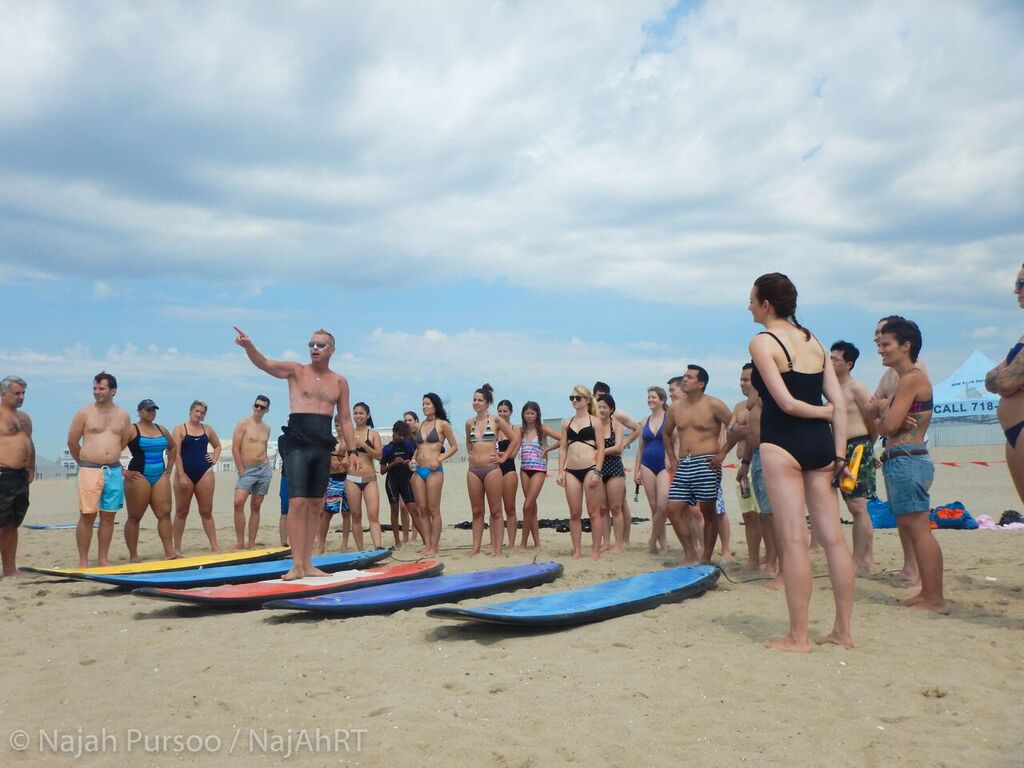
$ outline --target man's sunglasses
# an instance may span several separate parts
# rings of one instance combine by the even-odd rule
[[[329,343],[325,342],[318,342],[310,341],[308,344],[309,349],[314,350],[323,350],[329,347]]]
[[[265,411],[268,410],[268,406],[259,403],[255,403],[253,406],[254,409],[261,410]]]

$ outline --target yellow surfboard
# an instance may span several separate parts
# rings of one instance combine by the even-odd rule
[[[84,568],[44,568],[24,566],[21,569],[30,572],[67,578],[78,578],[84,575],[119,575],[177,571],[198,568],[259,562],[284,558],[290,556],[290,547],[278,547],[178,558],[108,566],[100,566]]]

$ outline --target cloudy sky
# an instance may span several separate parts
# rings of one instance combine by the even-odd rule
[[[547,417],[567,413],[571,385],[604,379],[634,416],[645,411],[645,388],[698,361],[712,372],[709,392],[732,402],[752,325],[746,306],[751,281],[764,271],[786,271],[800,289],[800,319],[827,342],[846,337],[866,352],[857,372],[873,383],[881,371],[869,342],[876,318],[897,311],[920,321],[932,372],[944,379],[975,348],[997,358],[1021,331],[1011,283],[1024,256],[1024,10],[1017,2],[620,2],[136,3],[2,0],[0,34],[0,287],[3,297],[0,373],[24,376],[41,455],[57,456],[74,410],[91,400],[91,375],[105,368],[120,378],[119,401],[131,410],[144,396],[158,400],[163,423],[181,422],[193,397],[210,401],[209,423],[228,435],[257,392],[270,394],[275,426],[287,415],[286,387],[252,369],[232,340],[237,323],[272,357],[301,358],[310,331],[324,325],[339,337],[336,365],[383,426],[432,389],[448,400],[453,418],[466,418],[473,389],[488,380],[502,398],[539,400]]]

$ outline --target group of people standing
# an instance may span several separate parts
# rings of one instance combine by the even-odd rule
[[[828,565],[836,611],[834,627],[821,641],[852,646],[853,575],[873,568],[872,531],[865,501],[875,494],[875,467],[880,465],[905,554],[899,577],[919,588],[906,604],[945,614],[941,550],[929,527],[929,491],[934,471],[925,440],[933,409],[932,386],[920,354],[923,339],[917,324],[898,315],[881,318],[873,339],[887,372],[873,394],[851,375],[860,351],[851,343],[839,340],[828,349],[796,319],[797,289],[785,275],[771,272],[758,278],[750,291],[749,312],[764,329],[752,338],[739,383],[746,398],[732,409],[705,392],[709,373],[698,365],[646,393],[650,414],[641,424],[619,410],[607,385],[575,386],[568,396],[573,413],[556,431],[544,424],[538,402],[527,401],[514,425],[512,403],[502,399],[493,413],[494,389],[486,383],[473,393],[473,416],[464,422],[473,555],[484,547],[485,512],[489,514],[489,552],[540,544],[536,504],[548,473],[548,453],[558,449],[557,484],[563,488],[570,515],[571,555],[582,557],[582,512],[585,505],[591,524],[591,558],[623,550],[631,528],[622,452],[639,439],[633,478],[643,486],[653,514],[649,551],[664,552],[669,523],[683,548],[683,564],[711,560],[722,530],[721,463],[738,446],[737,494],[746,527],[748,570],[761,570],[785,587],[791,630],[768,646],[784,650],[807,651],[811,575],[809,552],[822,548]],[[424,555],[437,555],[442,530],[441,501],[445,463],[460,447],[439,395],[422,396],[422,422],[412,410],[393,425],[391,443],[384,445],[365,402],[348,409],[348,382],[329,368],[335,338],[322,328],[311,336],[309,364],[268,360],[238,328],[236,340],[257,368],[288,381],[291,412],[278,446],[284,465],[281,537],[292,546],[294,566],[285,578],[321,575],[310,556],[325,549],[332,516],[344,515],[342,546],[363,548],[362,511],[366,510],[373,547],[383,546],[377,466],[384,477],[396,546],[418,536]],[[76,532],[80,565],[87,566],[94,523],[99,516],[99,565],[108,564],[115,512],[127,503],[126,542],[131,560],[138,560],[138,522],[152,508],[166,557],[180,557],[182,533],[194,497],[212,550],[220,550],[212,514],[214,474],[222,447],[216,432],[204,423],[207,405],[195,400],[186,421],[169,430],[156,422],[158,406],[149,398],[139,403],[136,423],[113,402],[118,382],[106,371],[93,378],[94,402],[74,414],[67,445],[78,466],[79,520]],[[0,381],[0,551],[5,575],[15,575],[16,530],[24,518],[35,462],[30,419],[21,410],[27,384],[15,376]],[[269,398],[259,395],[250,416],[237,423],[231,450],[239,474],[234,498],[237,547],[253,547],[272,471],[267,457]],[[1024,450],[1019,445],[1024,416],[1024,338],[986,378],[986,388],[1001,395],[998,414],[1006,435],[1006,456],[1013,481],[1024,500]],[[854,519],[852,555],[841,532],[838,487]],[[1024,266],[1014,282],[1018,304],[1024,309]],[[515,508],[519,487],[523,493],[521,530]],[[126,447],[132,458],[124,471],[119,458]],[[883,438],[883,453],[873,456],[877,437]],[[855,453],[860,463],[855,475],[849,468]],[[252,497],[247,530],[244,503]]]
[[[137,406],[138,421],[132,423],[127,411],[113,404],[118,382],[113,374],[102,372],[93,377],[94,402],[80,409],[74,416],[68,434],[68,449],[78,465],[78,495],[80,514],[76,532],[80,568],[87,566],[95,521],[99,519],[97,564],[107,565],[116,512],[126,507],[124,534],[131,562],[138,562],[139,523],[148,509],[153,511],[165,558],[181,558],[183,534],[194,499],[212,551],[220,552],[213,512],[215,481],[214,467],[220,459],[223,446],[215,430],[205,423],[208,406],[198,399],[191,404],[187,420],[170,430],[156,421],[159,407],[152,399],[143,399]],[[268,491],[272,475],[267,449],[270,430],[263,420],[271,405],[268,397],[259,394],[254,403],[252,415],[237,423],[230,448],[238,475],[234,497],[236,548],[255,547],[262,501]],[[246,536],[245,501],[251,497],[251,512]],[[131,458],[123,470],[119,459],[126,448]]]

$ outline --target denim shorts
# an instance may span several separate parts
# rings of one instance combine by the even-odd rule
[[[888,500],[893,515],[900,515],[918,512],[927,512],[931,509],[929,490],[934,478],[934,465],[929,455],[909,455],[907,451],[925,451],[924,445],[897,445],[889,448],[883,466],[883,472]]]
[[[752,454],[751,463],[749,471],[752,489],[756,498],[760,513],[763,515],[771,515],[772,511],[765,484],[762,464],[759,449],[755,449]]]

